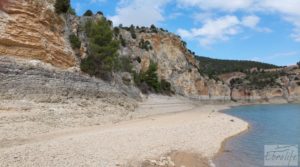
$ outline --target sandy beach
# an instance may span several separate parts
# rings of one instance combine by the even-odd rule
[[[247,129],[249,125],[244,121],[217,111],[227,109],[230,105],[202,105],[181,97],[151,96],[139,105],[135,112],[126,115],[126,119],[122,120],[122,114],[118,122],[108,123],[102,125],[86,126],[78,126],[71,128],[68,127],[46,131],[45,133],[34,134],[30,133],[25,138],[16,136],[5,143],[5,134],[9,134],[9,130],[13,130],[13,123],[14,119],[10,119],[12,127],[6,126],[0,126],[0,130],[2,138],[0,148],[0,166],[99,166],[103,167],[124,166],[174,166],[207,166],[211,158],[220,150],[222,142],[227,138],[235,135]],[[0,114],[0,118],[7,117],[7,112],[12,112],[2,110]],[[28,131],[37,129],[25,129]],[[30,123],[29,119],[26,123]]]

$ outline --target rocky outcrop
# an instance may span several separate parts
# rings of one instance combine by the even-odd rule
[[[137,38],[133,39],[130,32],[124,29],[121,29],[121,35],[127,41],[127,46],[122,48],[120,51],[121,56],[128,56],[133,62],[135,71],[139,73],[147,70],[151,60],[158,64],[158,71],[157,71],[159,78],[170,82],[175,93],[185,96],[198,99],[207,100],[211,99],[226,100],[230,100],[230,91],[229,87],[221,82],[217,82],[201,76],[198,70],[199,63],[189,51],[188,51],[179,37],[173,34],[159,30],[160,31],[153,33],[149,28],[144,32],[135,31]],[[140,47],[140,43],[142,40],[150,42],[152,50],[147,50]]]
[[[130,91],[131,95],[127,92],[128,88],[124,89],[118,85],[111,85],[99,79],[94,78],[72,71],[61,70],[36,60],[27,61],[22,59],[18,60],[6,57],[0,57],[0,100],[21,100],[25,99],[37,102],[56,103],[75,98],[84,99],[103,99],[114,104],[127,103],[128,99],[126,96],[137,99],[139,96],[139,91]]]
[[[65,37],[65,31],[66,25],[64,19],[60,17],[54,12],[53,1],[49,0],[8,0],[5,2],[1,2],[2,10],[0,10],[0,55],[14,56],[36,60],[40,60],[61,68],[67,68],[75,66],[76,62],[71,47]]]
[[[295,101],[299,101],[300,97],[300,73],[295,70],[286,68],[282,68],[277,72],[284,71],[286,74],[283,76],[281,76],[275,80],[276,84],[273,84],[276,86],[267,86],[263,88],[256,89],[242,84],[238,86],[233,87],[231,91],[231,96],[232,100],[239,101],[261,101],[261,102],[265,101],[269,101],[273,99],[283,99],[291,102]],[[237,73],[230,73],[231,74],[226,74],[222,75],[224,80],[229,80],[231,77],[236,78],[241,78],[241,79],[245,78],[246,74],[239,73],[238,72],[239,75],[233,75]],[[273,72],[275,71],[270,71]],[[226,77],[223,76],[228,76]]]

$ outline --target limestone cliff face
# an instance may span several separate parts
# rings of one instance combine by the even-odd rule
[[[298,69],[294,69],[285,68],[281,69],[279,69],[285,71],[286,73],[285,75],[278,78],[276,80],[277,85],[275,86],[268,86],[262,89],[256,89],[250,88],[246,86],[241,85],[236,87],[233,87],[231,91],[231,98],[232,100],[241,101],[268,101],[274,99],[285,99],[289,101],[298,101],[300,96],[300,73]],[[219,76],[222,80],[228,84],[229,84],[232,79],[240,78],[241,79],[245,78],[246,74],[239,72],[235,72],[231,73],[225,74]]]
[[[54,12],[53,1],[49,0],[6,0],[6,2],[2,1],[0,13],[0,55],[14,56],[31,59],[37,59],[51,64],[58,67],[65,68],[71,67],[75,65],[75,58],[73,55],[72,50],[68,42],[64,37],[65,21]]]
[[[284,99],[289,101],[293,101],[300,98],[300,72],[294,69],[279,69],[281,70],[285,70],[286,76],[277,79],[277,86],[270,87],[266,87],[262,89],[252,89],[245,86],[231,87],[230,80],[239,78],[243,80],[247,75],[244,73],[236,72],[225,74],[219,76],[220,82],[201,75],[198,71],[199,62],[196,60],[191,52],[187,50],[180,38],[174,34],[159,30],[155,33],[151,29],[143,28],[143,30],[139,29],[135,29],[136,39],[132,38],[131,32],[122,28],[120,33],[127,43],[127,47],[122,47],[120,51],[121,55],[130,57],[133,62],[135,71],[139,72],[143,72],[147,70],[151,60],[158,64],[158,74],[160,79],[164,79],[170,82],[175,93],[178,94],[189,97],[202,100],[224,100],[247,101],[256,101],[260,102],[269,101],[273,99]],[[146,49],[140,46],[140,41],[149,41],[152,49]]]
[[[132,39],[130,32],[125,30],[121,30],[122,37],[126,39],[127,43],[127,47],[122,48],[120,52],[122,56],[129,56],[134,62],[134,67],[137,72],[143,71],[147,70],[151,60],[158,64],[158,74],[160,79],[164,79],[171,83],[172,87],[177,94],[199,99],[213,99],[226,100],[230,99],[230,91],[229,87],[220,82],[213,81],[203,77],[198,71],[198,67],[199,63],[190,52],[186,49],[181,40],[178,36],[162,31],[158,31],[157,33],[141,32],[136,31],[137,37],[136,39]],[[142,39],[150,42],[152,49],[148,50],[148,51],[139,47],[139,44]]]

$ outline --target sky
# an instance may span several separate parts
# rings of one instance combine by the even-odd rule
[[[183,40],[187,42],[187,46],[198,55],[222,59],[249,60],[260,61],[283,66],[295,64],[300,60],[300,0],[71,0],[72,6],[76,11],[78,15],[82,15],[88,8],[94,12],[102,11],[107,18],[112,20],[115,26],[122,24],[126,26],[134,25],[139,26],[149,26],[153,24],[181,36]]]

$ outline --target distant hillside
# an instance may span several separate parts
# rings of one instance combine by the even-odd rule
[[[216,59],[200,56],[196,56],[196,59],[200,61],[200,72],[209,76],[213,76],[226,73],[233,72],[245,72],[253,68],[264,69],[280,68],[280,67],[275,65],[264,63],[253,61],[249,61],[229,60],[224,60]]]

